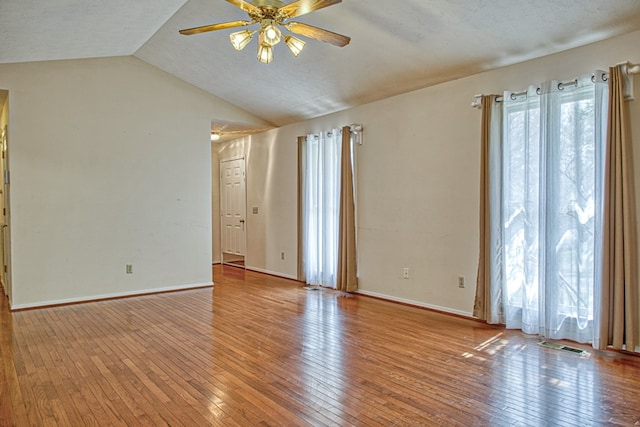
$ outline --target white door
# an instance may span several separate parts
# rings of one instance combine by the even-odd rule
[[[244,158],[229,160],[223,160],[220,164],[221,178],[220,182],[221,188],[221,248],[223,253],[230,254],[237,256],[245,256],[246,248],[246,198],[245,175],[245,162]]]

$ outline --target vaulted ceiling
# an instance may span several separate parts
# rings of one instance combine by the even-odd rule
[[[0,63],[9,63],[131,55],[227,101],[277,126],[316,117],[438,83],[557,52],[640,29],[640,0],[349,0],[299,17],[295,20],[352,37],[351,43],[343,48],[309,39],[303,52],[296,59],[282,43],[274,48],[275,60],[268,65],[256,61],[257,41],[253,41],[240,53],[230,45],[228,35],[237,29],[224,30],[188,36],[179,35],[178,30],[207,24],[247,19],[246,13],[224,0],[0,0]],[[248,129],[252,124],[223,124]]]

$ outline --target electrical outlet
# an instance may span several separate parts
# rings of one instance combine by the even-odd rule
[[[125,268],[126,274],[133,274],[133,268],[132,264],[126,264]]]
[[[458,287],[461,288],[465,288],[465,277],[463,276],[458,276]]]
[[[409,268],[405,267],[403,270],[403,279],[409,279]]]

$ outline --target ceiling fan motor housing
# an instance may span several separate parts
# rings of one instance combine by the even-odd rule
[[[270,23],[282,25],[288,17],[280,12],[280,8],[283,3],[279,1],[263,0],[255,0],[254,5],[259,8],[256,12],[251,11],[247,12],[253,21],[264,24],[263,26]]]
[[[285,5],[282,1],[278,0],[254,0],[250,3],[257,7],[268,7],[279,8],[284,6]]]

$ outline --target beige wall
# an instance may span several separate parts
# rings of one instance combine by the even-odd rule
[[[640,32],[521,64],[487,72],[253,136],[249,142],[233,142],[235,148],[221,147],[219,152],[242,151],[248,155],[248,206],[259,205],[261,209],[259,216],[248,215],[247,267],[296,277],[296,224],[297,136],[354,123],[364,125],[364,145],[357,149],[359,281],[363,292],[463,314],[471,314],[474,298],[478,251],[478,222],[480,111],[469,107],[474,95],[480,93],[500,93],[505,90],[521,90],[534,83],[552,79],[571,79],[577,75],[624,61],[640,62],[637,46],[640,42]],[[640,98],[631,104],[636,141],[640,135]],[[458,289],[458,275],[466,276],[466,288]],[[410,280],[404,280],[401,273],[404,267],[410,268]],[[281,251],[287,251],[285,262],[278,259]],[[640,148],[634,153],[640,163]]]
[[[13,308],[210,284],[212,253],[212,206],[210,124],[213,119],[263,123],[251,115],[132,57],[0,65],[0,88],[9,90],[11,105],[10,125],[11,130],[12,212]],[[133,264],[133,274],[125,274],[125,264]]]

